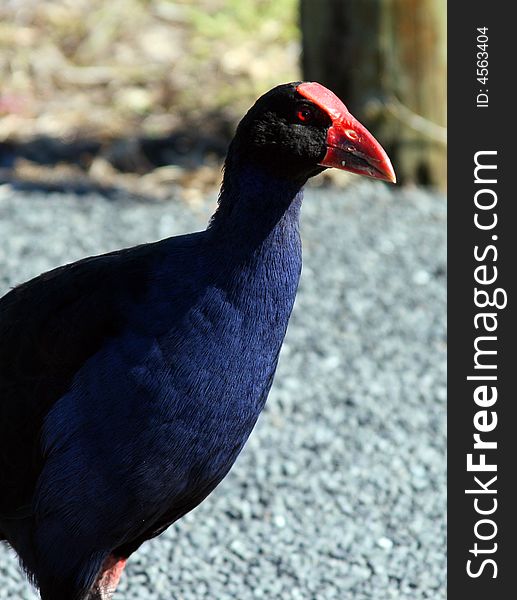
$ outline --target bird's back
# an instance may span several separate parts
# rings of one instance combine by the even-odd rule
[[[47,272],[15,288],[0,299],[0,503],[0,517],[18,510],[29,501],[41,466],[40,433],[44,418],[55,403],[69,388],[74,377],[88,359],[96,354],[108,340],[117,337],[129,324],[131,307],[143,301],[149,289],[154,266],[165,253],[164,243],[160,242],[89,258]]]

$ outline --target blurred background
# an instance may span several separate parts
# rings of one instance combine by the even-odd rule
[[[167,195],[167,184],[180,182],[187,198],[219,184],[219,168],[236,123],[257,97],[278,83],[303,79],[319,81],[334,90],[386,146],[401,181],[445,187],[445,131],[446,21],[445,0],[368,0],[349,2],[338,0],[110,0],[3,0],[0,6],[0,162],[4,178],[67,180],[92,180],[102,185],[128,185],[135,191]],[[132,178],[134,172],[147,177]]]
[[[237,122],[257,97],[278,83],[303,79],[319,81],[336,92],[388,150],[401,184],[394,186],[331,170],[311,181],[302,209],[303,275],[273,387],[263,415],[231,474],[201,506],[132,556],[115,599],[198,600],[446,600],[445,518],[446,278],[445,196],[446,170],[446,0],[0,0],[0,293],[48,269],[86,256],[203,228],[215,206],[224,156]],[[22,576],[12,551],[0,545],[0,600],[35,600],[37,596]]]

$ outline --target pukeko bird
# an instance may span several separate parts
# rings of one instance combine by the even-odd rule
[[[0,302],[0,537],[15,549],[25,570],[39,589],[43,600],[110,599],[129,556],[145,541],[163,532],[168,526],[199,504],[225,477],[250,434],[268,396],[295,297],[301,270],[299,219],[304,183],[330,166],[394,183],[395,175],[385,151],[330,90],[315,82],[297,82],[277,86],[259,99],[240,122],[228,151],[217,209],[206,230],[85,259],[57,268],[11,290]]]

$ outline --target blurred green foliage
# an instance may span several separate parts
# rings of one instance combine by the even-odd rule
[[[203,43],[207,44],[212,40],[234,36],[236,42],[246,40],[260,29],[264,30],[273,27],[278,41],[288,42],[297,37],[298,33],[295,20],[297,5],[297,0],[259,0],[244,2],[240,0],[227,0],[220,2],[217,10],[208,11],[197,2],[191,0],[188,15],[198,34],[204,38]]]
[[[210,81],[212,73],[216,73],[230,84],[206,88],[213,106],[217,108],[233,105],[238,113],[246,109],[255,97],[276,84],[298,77],[299,33],[297,15],[297,0],[255,0],[249,3],[236,0],[216,0],[210,3],[190,0],[187,14],[192,33],[189,46],[191,51],[188,55],[192,67],[205,80]],[[187,99],[196,102],[192,88],[187,90]],[[205,105],[204,98],[198,98],[200,102]]]

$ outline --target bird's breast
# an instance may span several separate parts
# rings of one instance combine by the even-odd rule
[[[94,511],[104,511],[105,499],[116,493],[116,501],[125,519],[137,522],[153,521],[160,512],[171,515],[193,506],[214,488],[230,469],[252,430],[267,398],[293,304],[300,271],[300,262],[273,252],[267,260],[255,258],[218,277],[207,277],[201,286],[169,296],[166,289],[154,289],[154,295],[132,313],[130,325],[85,363],[74,379],[71,389],[56,403],[46,418],[43,434],[44,451],[47,457],[44,481],[48,483],[40,492],[50,502],[60,502],[56,494],[80,498]],[[89,472],[89,478],[82,477],[82,472]]]

